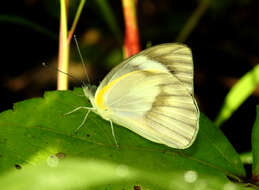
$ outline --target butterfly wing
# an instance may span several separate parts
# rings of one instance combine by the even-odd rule
[[[186,45],[177,43],[168,43],[154,46],[143,51],[127,59],[120,64],[115,67],[104,79],[99,86],[97,92],[109,83],[114,80],[128,73],[139,70],[155,70],[172,73],[184,86],[193,96],[193,63],[191,50]]]
[[[196,136],[198,130],[199,114],[198,108],[193,97],[177,78],[167,71],[153,70],[138,70],[129,72],[118,77],[99,90],[95,97],[97,110],[101,115],[133,131],[147,139],[159,143],[164,144],[170,147],[182,149],[190,146],[193,142]]]

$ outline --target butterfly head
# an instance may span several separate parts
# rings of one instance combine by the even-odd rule
[[[83,87],[83,91],[85,96],[90,100],[92,105],[95,106],[94,99],[95,93],[97,89],[97,87],[93,85],[87,85]]]

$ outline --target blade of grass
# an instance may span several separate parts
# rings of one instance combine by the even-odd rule
[[[220,126],[223,122],[227,120],[233,113],[233,112],[237,110],[240,105],[247,99],[258,86],[259,82],[259,64],[258,64],[250,71],[243,76],[232,88],[227,95],[224,101],[224,103],[215,121],[216,125]]]
[[[117,21],[116,23],[116,18],[114,14],[113,13],[112,9],[107,1],[108,0],[95,0],[96,4],[98,5],[100,9],[104,19],[110,28],[110,29],[114,35],[120,43],[121,45],[122,43],[122,36],[121,31],[119,27]]]
[[[58,37],[55,33],[44,27],[32,21],[25,18],[20,17],[12,15],[0,15],[0,23],[5,22],[9,23],[14,24],[20,25],[24,27],[27,27],[34,30],[35,31],[47,36],[53,40],[57,40],[58,38]]]
[[[177,42],[182,42],[186,41],[186,40],[191,33],[194,29],[197,24],[208,8],[209,7],[209,3],[208,0],[202,0],[198,6],[188,20],[180,33],[176,39]]]

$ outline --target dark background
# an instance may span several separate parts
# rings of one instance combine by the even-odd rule
[[[213,121],[217,115],[226,95],[235,82],[259,62],[259,54],[258,50],[259,40],[259,2],[255,0],[234,0],[218,1],[208,0],[208,8],[203,15],[188,38],[184,43],[191,47],[193,52],[195,71],[195,93],[201,111]],[[0,74],[1,87],[0,100],[0,111],[12,108],[13,103],[34,97],[43,97],[44,91],[56,89],[56,62],[58,50],[59,16],[59,0],[14,0],[1,3],[0,10],[1,65]],[[98,84],[111,68],[121,60],[121,48],[123,40],[124,26],[121,0],[109,0],[108,2],[115,17],[121,33],[112,32],[110,25],[106,21],[106,17],[96,0],[87,0],[76,30],[77,36],[83,56],[87,60],[89,75],[93,83]],[[150,43],[155,44],[174,42],[187,21],[201,2],[197,0],[139,0],[137,10],[141,45],[143,49]],[[259,90],[257,89],[241,106],[228,121],[223,124],[222,130],[238,152],[248,151],[251,147],[250,142],[251,131],[255,118],[255,107],[258,102]],[[76,75],[81,72],[81,65],[74,42],[71,46],[71,72],[81,79],[82,75]],[[71,25],[78,1],[70,1],[69,21]],[[71,80],[70,88],[81,85],[79,81]],[[42,66],[42,62],[46,62],[50,66],[46,68]]]

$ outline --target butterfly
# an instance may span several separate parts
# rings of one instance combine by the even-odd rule
[[[112,129],[112,133],[117,145],[117,142],[114,133],[113,122],[122,126],[153,142],[163,144],[173,148],[182,149],[190,147],[193,143],[197,135],[199,127],[199,118],[200,112],[194,97],[193,82],[193,65],[192,52],[186,45],[177,43],[168,43],[151,47],[125,60],[110,71],[98,87],[87,85],[83,87],[84,94],[90,101],[93,107],[79,107],[68,113],[70,113],[83,108],[89,110],[79,128],[83,125],[90,111],[92,111],[99,115],[104,119],[110,121]]]

